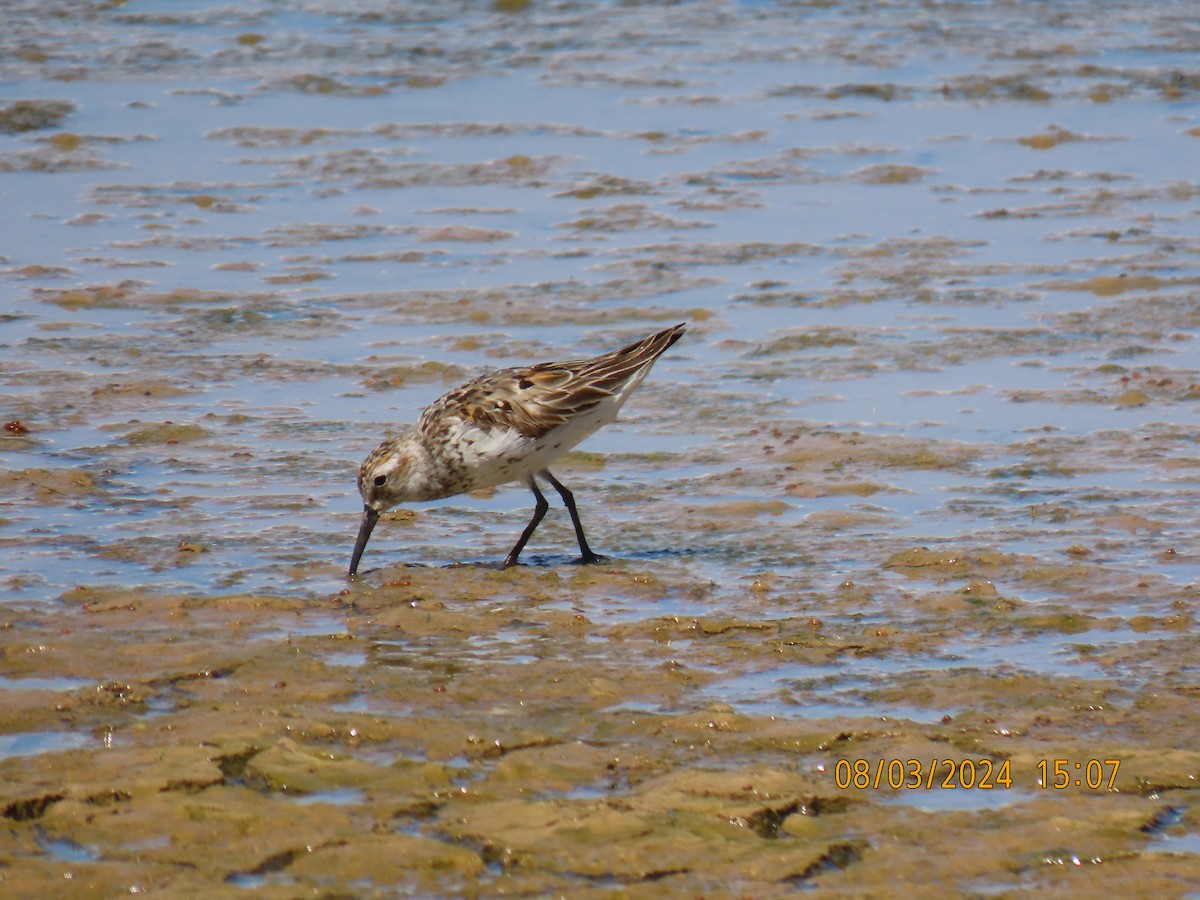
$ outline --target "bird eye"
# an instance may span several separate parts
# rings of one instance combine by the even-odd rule
[[[376,487],[383,486],[386,482],[386,475],[379,475],[374,478],[374,483]]]

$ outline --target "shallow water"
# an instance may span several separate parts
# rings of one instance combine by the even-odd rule
[[[34,893],[72,873],[103,891],[153,885],[200,894],[223,882],[266,892],[345,884],[386,893],[599,892],[647,883],[661,893],[835,891],[936,883],[953,892],[1173,890],[1197,874],[1194,734],[1197,568],[1200,87],[1193,5],[678,3],[192,3],[133,1],[113,4],[9,3],[0,42],[0,286],[0,558],[6,811],[18,837],[3,866]],[[522,488],[420,505],[381,521],[354,584],[344,575],[358,519],[355,467],[380,438],[444,391],[488,368],[598,353],[678,320],[691,324],[621,415],[558,466],[607,565],[578,569],[567,517],[553,508],[516,571],[492,572],[530,513]],[[830,783],[834,758],[904,758],[1011,759],[1016,782],[1007,797],[966,790],[900,796]],[[1037,760],[1122,759],[1113,790],[1049,792],[1035,784]],[[183,870],[171,849],[214,846],[192,824],[206,817],[245,823],[257,836],[204,871]],[[109,825],[114,810],[141,823],[123,838]],[[741,784],[771,783],[753,807]],[[284,819],[310,836],[288,844]]]

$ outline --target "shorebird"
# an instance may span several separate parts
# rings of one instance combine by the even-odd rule
[[[596,357],[504,369],[482,375],[436,400],[424,410],[415,425],[382,442],[364,461],[356,478],[364,509],[348,572],[354,577],[364,550],[381,513],[400,503],[433,500],[522,480],[535,495],[533,515],[502,565],[513,566],[549,507],[536,479],[541,478],[557,491],[570,515],[584,564],[602,559],[588,545],[573,496],[550,472],[549,465],[604,425],[610,423],[659,358],[686,330],[683,322],[614,351]]]

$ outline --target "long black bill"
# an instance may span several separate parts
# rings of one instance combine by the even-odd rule
[[[365,505],[360,527],[353,551],[349,569],[349,576],[356,575],[359,562],[379,517],[379,513]]]

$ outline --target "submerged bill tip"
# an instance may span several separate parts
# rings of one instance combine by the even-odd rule
[[[380,514],[368,506],[364,506],[363,516],[353,551],[348,573],[349,577],[357,574],[358,565],[374,527],[378,520]]]

